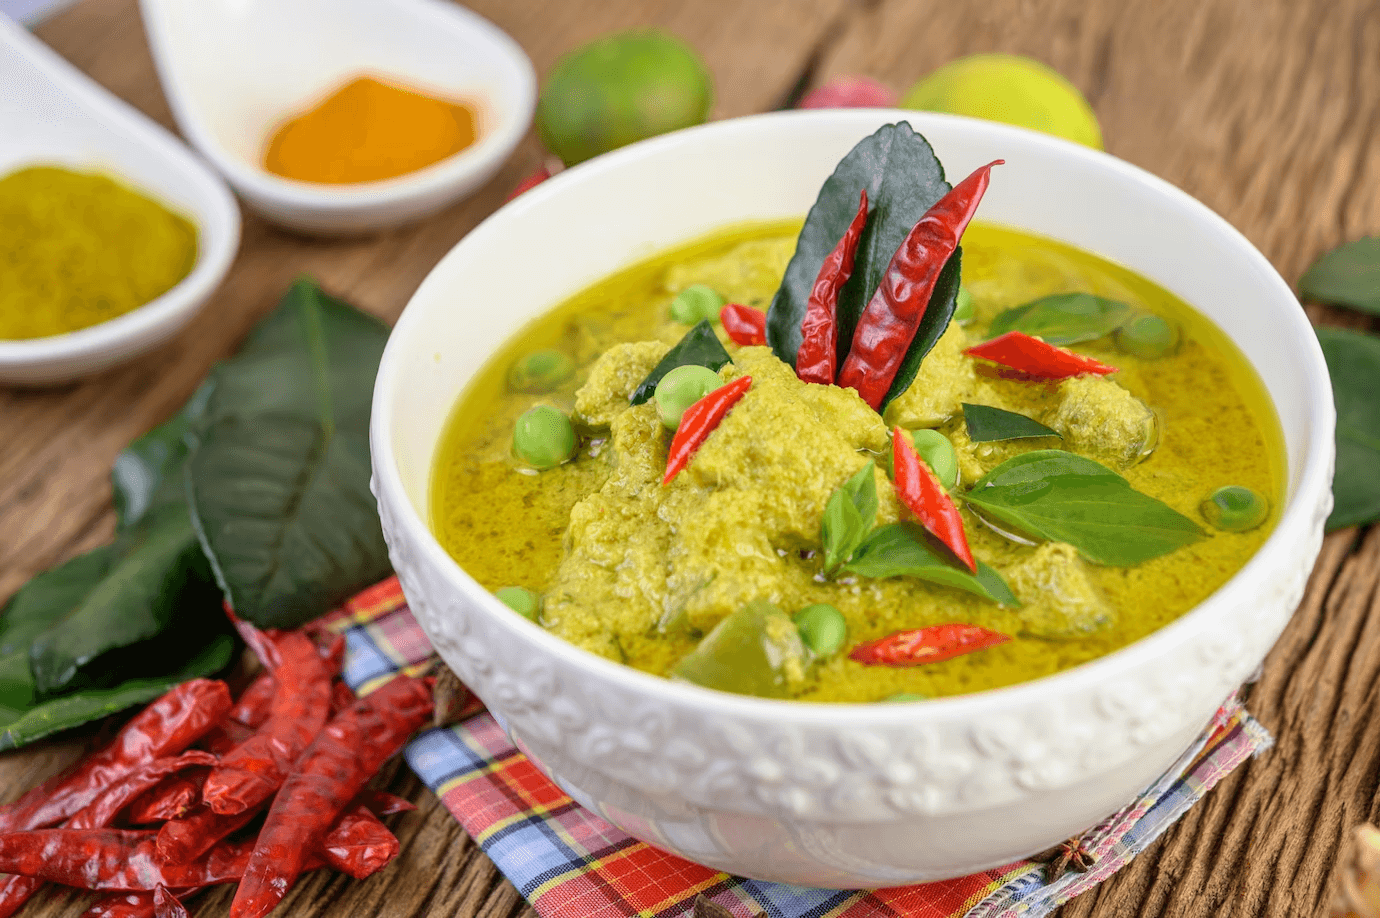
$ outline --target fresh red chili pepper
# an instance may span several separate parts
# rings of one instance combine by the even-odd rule
[[[331,828],[321,843],[320,852],[328,865],[357,879],[367,878],[392,861],[400,851],[400,843],[390,830],[365,806],[359,804],[341,816]]]
[[[155,918],[155,910],[152,892],[129,892],[127,893],[112,893],[102,896],[83,913],[79,918]]]
[[[44,829],[0,834],[0,871],[78,888],[111,891],[154,891],[159,884],[174,889],[193,889],[242,879],[256,844],[253,839],[222,843],[194,862],[183,865],[163,865],[156,855],[156,832],[112,829]],[[325,862],[313,852],[303,856],[303,870],[320,867]]]
[[[155,888],[153,899],[155,918],[190,918],[188,911],[181,901],[165,886],[159,885]]]
[[[765,323],[766,319],[764,312],[741,304],[729,303],[721,308],[720,321],[730,340],[741,346],[751,346],[764,345],[766,341]]]
[[[837,303],[840,290],[852,274],[857,247],[868,216],[868,193],[863,188],[857,213],[831,253],[825,258],[811,290],[801,328],[802,337],[796,360],[797,377],[808,383],[833,384],[836,378],[838,343]]]
[[[855,646],[849,653],[850,658],[865,665],[883,665],[897,667],[905,667],[938,662],[1011,641],[1011,636],[975,625],[954,623],[896,632],[883,638]]]
[[[277,684],[270,717],[253,737],[223,755],[219,766],[207,777],[203,790],[203,799],[212,810],[225,815],[241,812],[270,797],[292,769],[293,763],[321,729],[329,717],[332,673],[311,640],[302,632],[290,631],[279,634],[273,644],[280,663],[275,676]]]
[[[161,823],[184,816],[199,802],[204,779],[209,772],[209,768],[197,768],[167,777],[135,799],[126,810],[126,821],[131,824],[142,825]]]
[[[274,800],[254,848],[254,852],[231,906],[231,918],[261,918],[274,908],[303,869],[307,854],[318,846],[331,825],[366,782],[429,716],[433,703],[424,682],[401,674],[332,719],[304,752]]]
[[[874,294],[859,319],[850,348],[836,382],[841,387],[854,389],[874,410],[879,409],[896,376],[919,327],[940,273],[954,252],[987,187],[991,168],[1004,161],[998,160],[978,169],[939,200],[917,223],[895,253]]]
[[[895,489],[898,497],[912,512],[923,526],[953,552],[971,572],[976,573],[977,565],[968,543],[960,512],[935,474],[919,456],[908,433],[898,426],[893,432],[893,470]]]
[[[1011,331],[991,340],[967,349],[964,354],[990,361],[1017,371],[1027,376],[1042,379],[1061,379],[1086,374],[1105,375],[1119,371],[1116,367],[1104,364],[1094,359],[1048,343],[1018,331]]]
[[[666,472],[662,484],[668,484],[683,469],[700,446],[717,427],[732,407],[746,394],[752,383],[752,376],[743,376],[707,394],[688,408],[684,413],[669,448]]]
[[[212,726],[223,718],[231,706],[230,695],[224,683],[212,680],[196,679],[179,685],[151,704],[127,723],[108,746],[80,761],[73,770],[41,784],[15,803],[0,809],[0,832],[51,826],[81,810],[111,785],[122,780],[139,766],[155,759],[180,753],[203,736]]]

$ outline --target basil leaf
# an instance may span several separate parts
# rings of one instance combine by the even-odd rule
[[[27,651],[36,696],[49,697],[101,679],[101,674],[89,671],[92,663],[107,654],[156,638],[172,624],[174,618],[210,614],[220,619],[214,584],[184,506],[173,505],[144,517],[139,523],[123,531],[113,545],[94,550],[100,561],[94,559],[75,573],[102,571],[98,577],[84,578],[70,574],[69,594],[54,589],[47,602],[56,615],[44,631],[34,636]]]
[[[1300,298],[1308,300],[1341,305],[1380,315],[1380,237],[1367,237],[1346,244],[1323,255],[1305,271],[1299,282]]]
[[[1337,454],[1335,475],[1332,487],[1335,505],[1326,525],[1329,530],[1368,523],[1380,519],[1380,433],[1380,401],[1374,394],[1380,390],[1380,337],[1338,328],[1322,327],[1315,329],[1328,365],[1337,411],[1336,444]]]
[[[978,481],[963,498],[979,511],[1032,536],[1070,544],[1091,562],[1115,566],[1130,566],[1163,555],[1203,538],[1203,533],[1196,523],[1158,500],[1133,489],[1124,478],[1097,462],[1059,449],[1029,452],[1004,462]]]
[[[643,404],[654,395],[657,384],[672,370],[681,366],[692,365],[702,366],[717,371],[729,362],[731,358],[721,344],[710,322],[706,319],[694,325],[678,343],[669,351],[631,395],[629,404],[636,405]]]
[[[1020,606],[1019,601],[996,570],[979,560],[977,575],[957,566],[929,546],[927,532],[921,527],[909,521],[881,526],[858,548],[853,559],[843,567],[846,572],[859,576],[879,579],[897,576],[906,576],[966,591],[1006,606]]]
[[[825,258],[833,250],[857,212],[860,190],[867,189],[871,212],[859,242],[852,275],[840,292],[838,308],[838,365],[842,367],[858,321],[893,256],[914,225],[951,188],[944,179],[943,169],[928,142],[905,121],[883,127],[854,146],[824,183],[799,235],[797,247],[767,313],[767,340],[777,357],[794,367],[801,340],[800,328],[812,288]],[[926,315],[942,301],[937,288]]]
[[[1049,436],[1060,437],[1058,432],[1024,415],[989,406],[962,403],[963,414],[969,439],[973,442],[986,442]]]
[[[326,417],[314,420],[273,413],[246,418],[231,416],[215,423],[202,433],[185,469],[195,527],[218,582],[236,614],[263,628],[292,628],[315,619],[356,592],[388,575],[389,563],[375,504],[369,492],[370,458],[365,432],[336,429]]]
[[[137,439],[118,454],[111,470],[113,499],[119,527],[123,529],[135,523],[154,507],[185,501],[181,469],[187,453],[185,438],[205,412],[214,385],[208,380],[198,388],[177,415]]]
[[[220,634],[204,645],[193,645],[191,649],[176,648],[180,653],[168,655],[148,654],[143,662],[152,664],[148,673],[107,687],[89,689],[40,702],[13,704],[17,697],[9,690],[0,700],[0,750],[15,748],[56,732],[82,724],[155,699],[176,685],[189,679],[213,675],[229,666],[235,647],[234,639],[227,634]]]
[[[874,471],[875,463],[869,460],[859,471],[834,491],[826,505],[822,521],[821,539],[823,544],[825,573],[831,575],[850,558],[875,525],[878,503]]]
[[[988,330],[988,337],[993,338],[1011,331],[1019,331],[1042,339],[1050,344],[1061,346],[1096,340],[1112,333],[1130,317],[1133,311],[1128,304],[1087,293],[1061,293],[1047,296],[997,314]]]
[[[942,269],[918,328],[891,386],[879,407],[879,413],[884,413],[889,402],[907,390],[914,380],[922,361],[945,331],[956,309],[957,295],[960,287],[962,250],[959,246]]]

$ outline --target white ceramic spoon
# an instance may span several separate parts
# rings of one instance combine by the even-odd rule
[[[159,298],[126,314],[85,329],[46,338],[0,342],[0,383],[33,385],[62,382],[94,372],[158,346],[186,324],[219,284],[237,251],[240,228],[239,210],[224,183],[168,132],[83,74],[20,26],[0,14],[0,177],[30,165],[60,165],[78,170],[104,172],[188,217],[198,229],[198,257],[189,275]]]
[[[145,26],[164,90],[183,134],[216,166],[249,205],[277,223],[318,234],[356,233],[414,220],[436,211],[478,188],[497,171],[529,127],[535,103],[535,76],[530,61],[516,43],[494,25],[466,9],[442,0],[140,0]],[[323,185],[284,179],[262,169],[262,156],[271,132],[286,118],[303,111],[361,73],[385,74],[429,94],[479,103],[480,138],[474,145],[430,167],[392,179],[357,185]]]

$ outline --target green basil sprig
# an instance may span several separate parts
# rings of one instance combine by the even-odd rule
[[[1004,462],[978,481],[963,499],[981,513],[1031,536],[1071,544],[1089,561],[1112,566],[1132,566],[1183,547],[1205,537],[1197,524],[1160,501],[1133,489],[1126,479],[1095,461],[1062,450],[1044,450],[1027,453]]]
[[[1336,470],[1332,488],[1335,504],[1326,525],[1329,530],[1368,523],[1380,519],[1380,423],[1380,402],[1375,393],[1380,390],[1380,337],[1340,328],[1321,327],[1316,330],[1329,369],[1337,413],[1336,442]]]
[[[988,337],[993,338],[1012,331],[1017,331],[1040,338],[1050,344],[1064,346],[1095,340],[1110,334],[1132,316],[1134,310],[1125,303],[1087,293],[1060,293],[1039,298],[1023,305],[1006,310],[995,317],[988,330]]]
[[[962,403],[963,414],[969,439],[973,442],[987,442],[1040,437],[1061,437],[1058,432],[1024,415],[989,406]]]
[[[976,575],[958,566],[930,547],[928,535],[922,527],[909,521],[881,526],[865,540],[843,568],[845,572],[865,577],[880,578],[906,576],[966,591],[1005,606],[1020,606],[1019,601],[996,570],[979,560]]]
[[[831,577],[854,553],[874,527],[878,510],[878,500],[874,473],[875,463],[869,460],[859,471],[833,492],[826,506],[823,516],[821,538],[824,551],[824,573]]]
[[[840,292],[838,306],[838,367],[843,365],[858,321],[898,248],[917,222],[951,188],[929,143],[906,122],[884,126],[857,144],[839,163],[822,187],[800,233],[796,249],[767,313],[767,340],[776,356],[794,368],[801,340],[801,327],[812,288],[825,258],[833,250],[857,212],[860,191],[866,189],[872,209],[858,245],[852,275]],[[946,329],[954,311],[959,286],[960,256],[957,251],[942,271],[915,336],[882,407],[911,384],[922,359]]]
[[[730,362],[730,357],[719,340],[709,320],[701,320],[689,330],[675,346],[669,351],[631,395],[629,404],[638,405],[647,402],[654,394],[658,383],[670,372],[678,367],[690,365],[702,366],[717,371]]]
[[[1302,299],[1345,306],[1380,315],[1380,237],[1366,237],[1346,244],[1323,255],[1307,269],[1299,281],[1300,295]]]

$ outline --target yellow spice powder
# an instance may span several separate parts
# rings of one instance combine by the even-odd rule
[[[104,175],[83,173],[59,167],[39,166],[22,169],[0,179],[0,340],[30,339],[66,333],[109,320],[153,300],[180,282],[190,271],[196,259],[197,237],[194,225],[157,202]]]
[[[392,178],[427,167],[473,144],[476,138],[476,112],[467,105],[433,97],[369,77],[360,77],[345,85],[315,107],[281,125],[271,137],[263,160],[267,171],[290,179],[321,184],[352,184]]]

